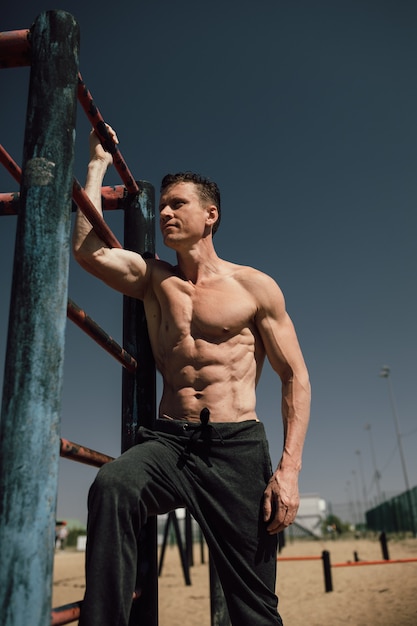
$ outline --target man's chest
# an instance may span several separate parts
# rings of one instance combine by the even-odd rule
[[[161,321],[160,332],[167,332],[173,337],[178,336],[189,335],[195,338],[225,340],[253,327],[253,319],[256,312],[256,306],[252,297],[235,281],[211,281],[197,286],[177,278],[173,278],[162,285],[158,295],[161,313]]]

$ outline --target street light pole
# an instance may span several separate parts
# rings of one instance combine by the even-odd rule
[[[353,523],[353,524],[356,528],[357,521],[356,508],[353,499],[351,488],[351,482],[348,480],[346,483],[346,489],[348,496],[348,501]]]
[[[383,366],[380,371],[380,377],[385,378],[387,381],[391,405],[393,413],[395,426],[396,434],[400,455],[404,479],[409,507],[410,519],[413,535],[416,536],[416,531],[414,519],[412,501],[405,459],[402,444],[402,439],[400,429],[399,417],[396,408],[390,376],[390,368],[387,366]]]
[[[387,378],[390,400],[394,418],[396,433],[397,440],[399,449],[403,473],[406,489],[408,492],[410,488],[402,444],[402,440],[400,431],[400,427],[398,414],[394,400],[393,392],[392,387],[390,376],[390,368],[386,366],[382,367],[379,375],[383,378]]]
[[[359,489],[358,485],[357,474],[355,470],[352,470],[352,474],[354,479],[354,489],[356,500],[356,505],[358,517],[358,523],[361,524],[363,523],[364,516],[363,512],[363,508],[360,501],[359,494]]]
[[[361,481],[363,497],[363,499],[365,510],[365,512],[368,507],[368,503],[367,499],[365,482],[364,475],[362,460],[361,452],[360,450],[356,450],[356,455],[358,456],[359,466],[359,470]]]
[[[371,424],[366,424],[364,428],[369,432],[370,445],[371,451],[372,460],[374,472],[374,476],[376,485],[378,500],[378,505],[382,503],[382,498],[380,484],[380,473],[377,468],[376,459],[372,436],[371,431]]]

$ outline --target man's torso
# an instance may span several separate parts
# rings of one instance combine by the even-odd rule
[[[264,349],[255,325],[254,319],[257,311],[257,303],[245,284],[245,275],[253,270],[224,262],[221,272],[194,284],[181,278],[173,267],[167,264],[159,263],[153,266],[152,287],[144,298],[150,338],[156,363],[164,381],[164,386],[159,415],[177,419],[198,420],[202,408],[208,407],[212,421],[242,421],[248,419],[256,419],[255,406],[255,388],[264,359]]]

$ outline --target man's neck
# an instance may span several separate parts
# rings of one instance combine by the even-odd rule
[[[177,252],[178,271],[180,276],[186,280],[195,284],[219,271],[219,267],[221,262],[212,246],[203,250],[201,248],[191,250],[186,253]]]

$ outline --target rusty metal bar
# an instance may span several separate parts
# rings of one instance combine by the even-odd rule
[[[82,606],[83,602],[82,600],[57,607],[53,608],[51,612],[51,619],[50,626],[63,626],[67,624],[72,623],[80,618],[80,610]],[[140,596],[140,591],[135,591],[133,594],[133,602],[136,602]]]
[[[0,32],[0,68],[9,68],[27,66],[31,64],[30,29],[25,29],[23,30],[19,30]]]
[[[95,341],[99,345],[121,363],[125,368],[131,372],[135,372],[137,368],[137,361],[114,340],[90,317],[70,299],[68,299],[67,308],[67,312],[68,318],[72,321]]]
[[[0,143],[0,163],[6,168],[16,181],[20,184],[22,171],[18,164],[16,163],[10,155],[4,148]]]
[[[117,185],[115,186],[106,186],[102,187],[101,191],[102,199],[102,205],[103,211],[110,210],[116,210],[123,209],[127,195],[126,189],[124,185]]]
[[[123,248],[93,204],[85,191],[78,181],[74,177],[72,191],[73,199],[92,225],[96,233],[105,244],[112,248]]]
[[[78,73],[78,87],[77,92],[78,100],[100,139],[104,147],[112,154],[114,165],[126,187],[129,194],[136,194],[139,190],[137,183],[131,173],[119,149],[108,132],[104,119],[94,101],[92,96],[85,83],[80,73]],[[31,56],[30,29],[8,31],[0,33],[0,68],[26,66],[31,64]]]
[[[17,193],[0,193],[0,216],[13,215],[17,215],[19,211],[20,201],[20,194],[16,192]]]
[[[114,248],[122,248],[122,246],[95,207],[79,182],[74,177],[73,181],[72,196],[77,205],[87,218],[93,227],[95,231],[105,244]],[[22,170],[4,148],[0,144],[0,161],[13,176],[17,182],[21,183]],[[124,197],[124,187],[120,186],[111,188],[104,188],[114,205],[115,200],[119,201],[121,197]],[[112,191],[106,191],[111,189]]]
[[[356,567],[370,565],[379,565],[401,563],[417,562],[417,558],[407,558],[384,560],[376,560],[360,561],[335,563],[331,565],[332,568],[339,567]]]
[[[77,602],[71,603],[52,609],[51,613],[51,617],[50,626],[63,626],[67,624],[71,623],[79,619],[80,615],[80,609],[82,604],[82,600]]]
[[[322,560],[322,556],[302,556],[284,557],[280,555],[276,558],[278,562],[289,561],[299,561],[318,560]]]
[[[119,150],[107,130],[105,122],[79,72],[78,79],[78,99],[87,116],[106,150],[112,154],[114,165],[126,187],[129,193],[134,194],[138,193],[139,188]]]
[[[113,356],[125,367],[131,371],[135,371],[138,363],[87,315],[72,301],[68,299],[67,310],[68,317],[90,336],[102,347]],[[114,247],[122,247],[101,216],[92,204],[87,195],[74,178],[73,187],[73,193],[79,202],[80,208],[86,212],[88,218],[105,242]],[[20,183],[21,177],[21,169],[0,144],[0,161]],[[102,188],[102,192],[108,197],[113,206],[126,196],[126,191],[124,186]],[[3,202],[0,194],[0,214],[13,214],[5,211],[12,206],[17,210],[19,203],[15,194],[8,194]]]
[[[126,189],[123,185],[102,187],[101,193],[102,195],[102,207],[104,211],[123,210],[124,208],[127,195]],[[0,193],[0,216],[9,215],[18,215],[20,203],[20,192],[9,192],[7,193]],[[72,209],[73,213],[77,209],[77,205],[73,202]]]
[[[100,467],[114,459],[114,458],[103,453],[91,449],[63,438],[60,438],[60,456],[78,462],[96,467]]]

